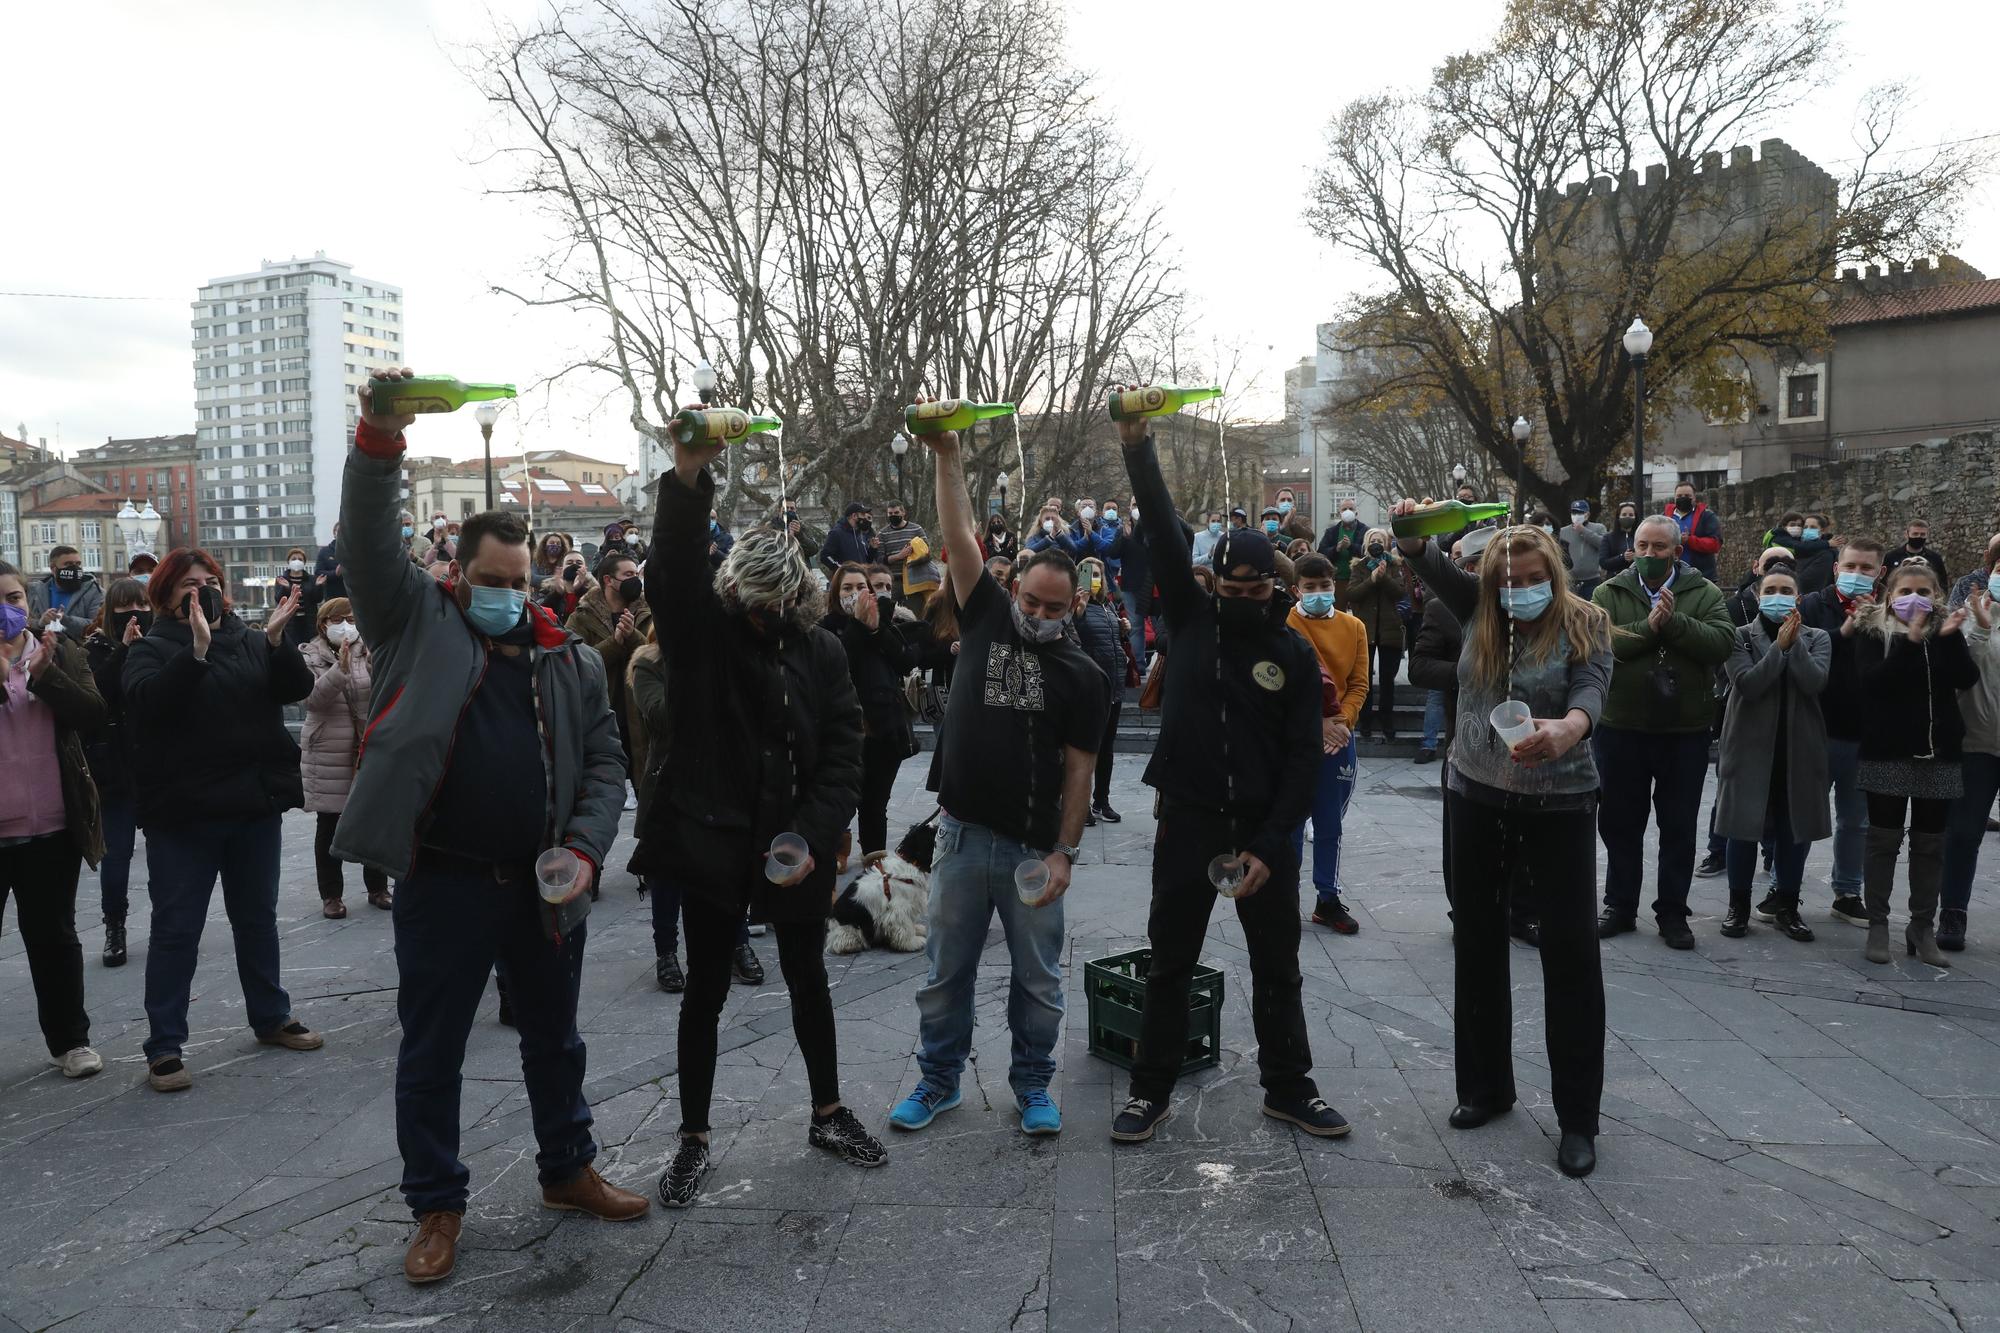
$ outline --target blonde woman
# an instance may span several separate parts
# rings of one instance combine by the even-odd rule
[[[1604,997],[1594,914],[1596,892],[1595,811],[1598,777],[1587,738],[1602,710],[1613,664],[1609,621],[1603,610],[1572,594],[1555,540],[1538,528],[1502,529],[1483,553],[1476,574],[1458,568],[1435,543],[1405,539],[1398,544],[1426,585],[1464,624],[1465,638],[1458,665],[1459,709],[1448,761],[1447,798],[1456,933],[1455,1002],[1457,1105],[1449,1117],[1453,1128],[1471,1129],[1510,1109],[1516,1100],[1511,1054],[1512,1029],[1507,898],[1516,880],[1533,884],[1539,899],[1547,1049],[1551,1060],[1553,1101],[1562,1133],[1557,1165],[1568,1176],[1587,1176],[1594,1167],[1604,1060]],[[1509,747],[1489,722],[1493,708],[1510,698],[1527,704],[1534,730]],[[1404,499],[1391,511],[1399,516],[1417,507]]]
[[[1110,805],[1109,790],[1114,758],[1114,745],[1127,673],[1126,643],[1131,631],[1102,560],[1091,556],[1079,562],[1077,606],[1074,621],[1081,645],[1107,678],[1111,701],[1102,740],[1097,751],[1092,804],[1085,824],[1120,823],[1123,817]]]
[[[1384,741],[1395,741],[1394,682],[1402,663],[1405,642],[1404,627],[1398,607],[1409,591],[1408,566],[1393,548],[1391,533],[1385,528],[1370,528],[1364,535],[1362,549],[1350,561],[1345,610],[1361,621],[1366,632],[1373,674],[1360,724],[1362,731],[1368,730],[1368,711],[1374,712],[1376,730]]]

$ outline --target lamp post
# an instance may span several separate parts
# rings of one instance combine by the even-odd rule
[[[1526,454],[1526,444],[1532,432],[1532,427],[1525,417],[1517,416],[1510,429],[1510,433],[1522,455],[1522,471],[1525,472]],[[1514,520],[1519,523],[1523,515],[1525,507],[1525,480],[1517,482],[1516,490]]]
[[[711,405],[715,398],[718,385],[718,376],[711,364],[704,357],[694,368],[692,378],[694,386],[704,407]]]
[[[495,508],[494,479],[491,445],[493,427],[500,412],[500,404],[496,401],[489,401],[480,404],[474,412],[482,434],[484,451],[485,509],[490,512]]]
[[[137,530],[138,542],[136,548],[128,539],[128,560],[137,553],[155,554],[160,533],[164,520],[148,499],[137,515]]]
[[[892,436],[889,447],[894,456],[897,476],[897,497],[899,502],[906,504],[904,477],[904,457],[909,447],[909,438],[903,433],[899,432]]]
[[[997,476],[997,497],[992,506],[992,512],[1004,514],[1006,509],[1006,497],[1010,480],[1009,473],[1003,470]]]
[[[1643,459],[1644,439],[1644,371],[1655,336],[1636,316],[1623,336],[1623,344],[1634,370],[1634,437],[1633,496],[1637,512],[1644,514],[1646,505],[1646,484]]]
[[[1467,475],[1467,469],[1463,463],[1454,463],[1451,472],[1453,498],[1456,498],[1456,491],[1465,485]]]

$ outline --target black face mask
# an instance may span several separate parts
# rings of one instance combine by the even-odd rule
[[[137,621],[142,635],[149,630],[152,622],[152,612],[148,610],[135,610],[112,613],[109,619],[109,632],[114,641],[122,641],[128,627],[132,622]]]
[[[1927,538],[1920,536],[1912,536],[1907,539],[1907,546],[1912,551],[1917,551],[1922,549],[1926,544]]]
[[[1693,505],[1692,497],[1686,496],[1677,496],[1675,500],[1675,508],[1680,512],[1684,513],[1690,511]]]
[[[212,585],[204,585],[197,592],[188,594],[184,599],[182,605],[184,612],[198,597],[198,603],[204,617],[211,626],[219,622],[224,613],[222,593],[220,589]]]
[[[618,589],[619,595],[622,601],[628,604],[636,603],[643,596],[644,586],[641,578],[635,575],[625,577],[618,582]]]
[[[1379,558],[1385,553],[1385,547],[1380,543],[1370,543],[1367,549],[1369,556]]]
[[[905,516],[901,514],[890,514],[887,519],[892,527],[901,527],[905,521]]]
[[[1265,624],[1270,615],[1270,603],[1246,597],[1223,597],[1218,599],[1218,625],[1223,633],[1232,637],[1253,633]]]
[[[580,565],[568,566],[564,572],[565,579],[572,583],[580,581],[584,568]]]
[[[787,511],[784,515],[784,522],[788,524],[795,523],[799,520],[796,513]]]
[[[1617,523],[1620,528],[1627,529],[1634,527],[1636,522],[1635,516],[1620,514],[1617,519]]]
[[[81,584],[84,578],[84,571],[79,567],[61,567],[54,572],[57,582],[67,588],[72,588]]]
[[[872,532],[872,520],[867,518],[861,518],[857,525],[857,530],[864,533]]]

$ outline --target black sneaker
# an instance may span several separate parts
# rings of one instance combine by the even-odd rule
[[[1936,935],[1937,946],[1944,951],[1959,952],[1964,950],[1968,920],[1967,909],[1946,909],[1940,910]]]
[[[1726,869],[1724,858],[1714,853],[1707,853],[1696,867],[1694,873],[1697,878],[1713,878],[1724,874]]]
[[[1847,894],[1836,896],[1831,906],[1831,915],[1836,919],[1844,921],[1851,925],[1866,928],[1869,923],[1865,901],[1860,895]]]
[[[1658,920],[1658,930],[1661,938],[1668,947],[1678,950],[1692,950],[1695,946],[1695,939],[1686,919],[1681,917]]]
[[[1108,799],[1096,803],[1094,809],[1097,818],[1107,824],[1114,824],[1122,822],[1122,815],[1109,805]]]
[[[1727,938],[1742,938],[1747,935],[1750,912],[1747,907],[1732,904],[1725,914],[1719,929],[1721,935]],[[1760,910],[1758,914],[1761,919],[1770,920]]]
[[[810,1145],[831,1152],[851,1164],[862,1167],[878,1167],[886,1162],[887,1154],[883,1144],[868,1132],[850,1110],[842,1106],[823,1119],[815,1114],[809,1129],[808,1140]]]
[[[659,987],[663,992],[678,993],[686,990],[686,979],[676,953],[671,953],[656,959],[656,979]]]
[[[511,1028],[516,1026],[515,1019],[507,989],[503,986],[498,989],[499,1001],[497,1020],[500,1024]]]
[[[1433,763],[1436,759],[1436,751],[1432,748],[1427,747],[1419,749],[1414,759],[1415,763],[1419,765]]]
[[[127,961],[128,955],[125,919],[121,917],[105,917],[106,932],[102,960],[104,967],[122,967]]]
[[[1113,1141],[1133,1143],[1151,1140],[1158,1126],[1172,1115],[1170,1100],[1157,1102],[1134,1097],[1129,1099],[1114,1120],[1110,1133]]]
[[[1086,811],[1085,827],[1094,827],[1098,822],[1097,814],[1094,809]]]
[[[1774,919],[1780,931],[1793,940],[1799,942],[1812,942],[1816,935],[1802,920],[1795,905],[1787,903],[1777,908]]]
[[[1289,1122],[1318,1137],[1342,1137],[1350,1131],[1350,1124],[1320,1096],[1307,1099],[1276,1098],[1267,1096],[1263,1104],[1263,1113],[1267,1116]]]
[[[658,1192],[663,1205],[670,1208],[684,1208],[690,1206],[698,1195],[701,1181],[710,1166],[709,1145],[698,1139],[684,1136],[678,1151],[659,1181]]]
[[[1358,934],[1358,923],[1340,900],[1336,899],[1330,902],[1324,902],[1317,905],[1311,917],[1312,922],[1326,927],[1346,936]]]
[[[1636,922],[1635,917],[1618,913],[1615,909],[1605,908],[1599,913],[1597,933],[1600,939],[1607,939],[1636,930]]]
[[[766,977],[765,969],[752,947],[745,942],[736,947],[732,964],[732,975],[737,984],[762,985]]]
[[[1776,921],[1778,912],[1784,905],[1784,901],[1773,891],[1767,895],[1753,908],[1756,919],[1767,923]]]

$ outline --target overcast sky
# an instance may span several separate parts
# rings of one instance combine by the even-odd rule
[[[5,200],[0,200],[0,289],[156,299],[68,300],[0,296],[0,429],[78,448],[107,438],[193,430],[189,303],[203,280],[320,250],[406,289],[405,335],[414,362],[469,378],[530,382],[560,366],[594,331],[564,313],[528,313],[486,288],[517,279],[541,245],[540,227],[508,200],[482,196],[501,175],[476,160],[490,144],[489,112],[452,62],[500,16],[529,21],[544,0],[188,0],[91,0],[91,4],[0,5],[0,50],[8,51]],[[1349,96],[1422,81],[1436,61],[1492,29],[1499,0],[1427,0],[1421,5],[1326,4],[1326,0],[1153,0],[1137,17],[1127,0],[1069,0],[1071,47],[1146,162],[1179,244],[1186,283],[1217,340],[1239,343],[1272,411],[1287,367],[1312,350],[1313,326],[1370,275],[1328,253],[1300,222],[1326,119]],[[1926,100],[1908,143],[2000,131],[1991,85],[1992,30],[1950,41],[1895,0],[1849,0],[1846,72],[1811,109],[1767,130],[1829,166],[1852,155],[1851,111],[1866,86],[1891,77],[1914,78]],[[602,387],[581,384],[537,396],[514,414],[531,447],[564,447],[630,460],[631,433]],[[1988,188],[1958,250],[1973,265],[2000,276],[2000,194]],[[478,448],[470,416],[423,424],[420,450],[468,457]],[[514,447],[511,419],[496,432],[496,449]],[[1966,23],[1985,6],[1950,7]]]

